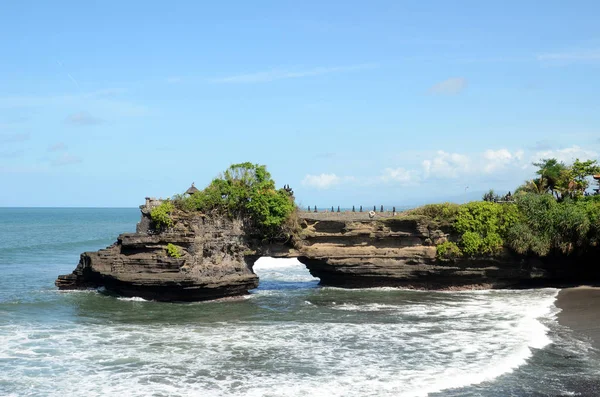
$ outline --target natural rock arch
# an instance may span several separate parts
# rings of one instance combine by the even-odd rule
[[[292,241],[267,241],[249,232],[243,221],[225,216],[208,216],[196,213],[191,214],[180,212],[173,214],[174,227],[156,234],[152,229],[149,214],[151,208],[146,205],[141,207],[142,216],[135,233],[121,234],[114,245],[98,251],[83,253],[73,274],[59,276],[55,283],[59,289],[83,289],[103,286],[119,294],[163,301],[195,301],[242,295],[258,286],[258,277],[252,270],[257,259],[266,256],[276,258],[298,258],[322,284],[343,287],[361,287],[390,286],[429,289],[484,288],[501,288],[517,286],[543,286],[600,279],[598,271],[592,275],[586,267],[579,271],[571,268],[509,255],[480,258],[464,258],[454,261],[439,261],[436,257],[436,244],[449,237],[444,232],[414,218],[399,219],[383,222],[377,219],[371,219],[367,213],[332,214],[306,213],[300,216],[301,229]],[[173,257],[166,255],[169,243],[181,249],[181,257]]]

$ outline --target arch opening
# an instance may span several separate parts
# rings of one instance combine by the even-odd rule
[[[316,288],[320,281],[319,278],[313,277],[305,265],[296,258],[276,258],[263,256],[257,259],[254,263],[252,267],[253,272],[259,277],[259,286],[253,291],[260,290],[286,290],[309,289]]]

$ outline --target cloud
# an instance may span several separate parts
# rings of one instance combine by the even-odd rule
[[[512,153],[506,149],[501,149],[497,150],[487,150],[483,153],[484,163],[483,170],[487,173],[491,173],[499,170],[511,165],[519,163],[523,159],[524,153],[522,150],[517,151]]]
[[[53,166],[62,166],[66,165],[77,164],[82,162],[82,159],[79,157],[65,152],[60,156],[51,162],[52,167]]]
[[[173,76],[166,79],[167,83],[173,84],[177,83],[181,83],[183,80],[183,78],[178,76]]]
[[[357,186],[373,188],[379,185],[394,185],[405,186],[426,185],[446,181],[448,185],[467,182],[475,184],[481,188],[489,188],[490,184],[498,184],[504,186],[508,184],[515,184],[526,178],[531,178],[534,174],[532,163],[543,158],[555,158],[568,164],[572,163],[577,157],[581,160],[598,159],[598,152],[576,146],[554,150],[537,151],[511,150],[506,148],[490,149],[473,153],[453,153],[440,150],[429,156],[421,163],[421,167],[407,167],[401,166],[384,168],[379,175],[357,177],[347,176],[339,176],[333,173],[323,173],[319,175],[308,175],[301,181],[302,185],[320,189],[324,189],[350,182]]]
[[[388,168],[384,169],[383,173],[379,178],[384,182],[395,182],[401,185],[411,185],[417,183],[420,179],[417,171],[411,170],[407,170],[401,167],[399,168]]]
[[[468,84],[466,79],[462,77],[457,77],[453,78],[450,78],[434,85],[428,91],[433,94],[448,95],[453,95],[457,94],[461,92],[466,88]]]
[[[300,183],[305,186],[314,187],[320,189],[326,189],[342,182],[342,178],[339,177],[335,174],[327,174],[323,173],[319,175],[306,175],[304,179]]]
[[[455,179],[465,177],[484,177],[489,178],[490,175],[500,175],[507,177],[516,174],[520,175],[526,170],[532,167],[531,163],[546,158],[554,158],[568,164],[579,158],[580,160],[597,159],[599,154],[595,151],[575,146],[561,149],[527,152],[520,150],[511,151],[505,148],[497,149],[489,149],[479,153],[470,154],[450,153],[442,151],[437,151],[435,156],[422,162],[422,175],[424,179],[430,178],[437,179]]]
[[[441,151],[436,152],[436,157],[422,161],[422,166],[424,171],[424,175],[426,178],[432,176],[442,178],[456,178],[465,173],[470,171],[471,167],[471,160],[465,155],[454,153],[449,153],[439,150]]]
[[[30,134],[28,133],[17,133],[13,134],[0,134],[0,143],[14,143],[26,141],[30,139]]]
[[[80,112],[69,115],[65,120],[65,123],[72,125],[87,126],[100,124],[104,121],[91,115],[87,112]]]
[[[572,163],[575,159],[586,160],[592,159],[590,160],[598,159],[599,155],[598,152],[592,150],[584,149],[576,145],[566,148],[554,150],[539,151],[532,155],[532,161],[537,161],[541,159],[554,158],[560,161],[567,163]]]
[[[299,78],[346,72],[363,70],[376,68],[377,64],[359,64],[361,65],[356,65],[337,67],[319,67],[311,69],[299,70],[287,70],[273,69],[268,71],[237,75],[213,79],[209,82],[216,83],[259,83],[270,82],[278,80]]]
[[[433,158],[422,161],[423,178],[446,179],[455,179],[467,176],[489,175],[500,171],[514,169],[522,169],[526,163],[525,158],[525,152],[522,150],[510,151],[504,148],[496,150],[489,149],[479,153],[471,154],[450,153],[439,150]]]
[[[565,62],[569,63],[578,62],[591,62],[600,61],[600,49],[581,49],[575,50],[561,52],[547,53],[538,54],[537,57],[538,61],[544,61]]]
[[[56,152],[65,151],[67,148],[66,144],[62,142],[58,142],[48,147],[48,151],[51,152]]]

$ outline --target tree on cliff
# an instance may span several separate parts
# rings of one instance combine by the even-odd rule
[[[589,186],[589,177],[600,172],[600,167],[595,160],[580,161],[578,158],[572,165],[561,172],[561,176],[558,182],[558,186],[557,186],[562,193],[563,197],[567,196],[574,198],[582,196]]]
[[[582,196],[589,186],[589,177],[600,172],[600,167],[596,160],[581,161],[577,158],[571,165],[567,165],[553,158],[549,159],[544,159],[532,164],[538,168],[536,172],[539,177],[528,181],[517,189],[517,192],[538,193],[536,194],[551,193],[558,200],[562,200],[568,197],[575,198]]]
[[[232,217],[240,217],[259,229],[265,236],[272,237],[279,234],[283,225],[294,212],[295,206],[293,199],[288,191],[284,189],[276,189],[274,181],[264,165],[254,164],[246,162],[232,165],[204,189],[186,197],[179,195],[174,198],[174,202],[179,209],[190,211],[200,211],[206,213],[218,213]]]
[[[558,198],[557,185],[561,179],[561,176],[567,167],[561,162],[554,158],[549,159],[542,159],[536,163],[532,163],[539,169],[535,172],[540,176],[536,184],[546,191],[549,191]]]

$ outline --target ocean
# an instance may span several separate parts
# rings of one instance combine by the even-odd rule
[[[296,259],[261,258],[255,266],[261,285],[244,298],[200,303],[161,303],[135,298],[120,298],[103,291],[59,292],[53,285],[57,275],[72,272],[82,251],[100,249],[113,243],[119,233],[134,231],[139,217],[139,209],[24,209],[0,208],[0,396],[371,396],[592,396],[600,378],[600,358],[589,342],[557,323],[556,289],[479,291],[469,292],[427,292],[385,288],[348,290],[321,286]]]

